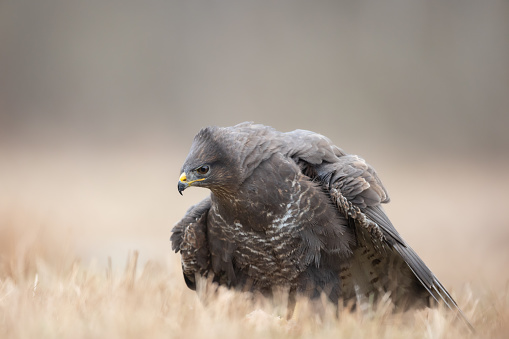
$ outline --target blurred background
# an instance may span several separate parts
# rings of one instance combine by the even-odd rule
[[[128,250],[140,250],[140,260],[167,260],[178,266],[179,256],[170,253],[169,232],[189,206],[208,194],[202,189],[187,190],[182,198],[176,188],[180,168],[196,132],[206,125],[231,125],[247,120],[270,125],[282,131],[308,129],[324,134],[349,153],[359,154],[377,169],[393,200],[386,210],[398,229],[448,287],[488,286],[495,291],[506,288],[509,278],[509,218],[507,211],[509,180],[509,2],[505,1],[317,1],[134,1],[0,0],[0,255],[15,257],[30,250],[46,253],[48,265],[62,266],[70,256],[102,266],[110,256],[114,266],[123,266]]]

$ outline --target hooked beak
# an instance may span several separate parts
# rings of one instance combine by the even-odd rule
[[[178,186],[178,192],[182,195],[184,194],[182,193],[189,185],[187,182],[187,177],[185,172],[183,172],[180,177],[179,179]]]
[[[198,182],[205,180],[205,178],[203,178],[193,179],[195,178],[193,174],[191,174],[191,180],[188,179],[186,174],[184,171],[179,178],[178,186],[178,190],[181,195],[183,195],[182,192],[183,191],[187,188],[191,186],[193,183]]]

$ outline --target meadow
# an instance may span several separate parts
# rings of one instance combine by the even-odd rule
[[[185,153],[170,154],[143,149],[113,152],[81,149],[73,152],[57,148],[50,151],[27,149],[1,149],[2,164],[0,171],[0,338],[259,338],[506,338],[509,332],[509,219],[506,206],[509,181],[506,164],[502,161],[476,163],[463,159],[430,159],[405,162],[405,169],[393,165],[402,160],[394,156],[390,163],[382,161],[375,165],[393,200],[386,208],[395,225],[453,295],[476,329],[472,334],[444,308],[416,311],[393,315],[388,303],[358,312],[343,311],[337,319],[332,307],[324,301],[325,313],[321,316],[316,315],[306,300],[299,300],[293,319],[286,320],[283,293],[274,301],[252,299],[247,295],[221,289],[212,294],[206,292],[212,288],[200,288],[201,301],[196,293],[187,289],[182,277],[178,255],[170,251],[169,237],[172,226],[183,214],[188,206],[196,202],[208,192],[188,189],[182,199],[176,189],[179,167]]]

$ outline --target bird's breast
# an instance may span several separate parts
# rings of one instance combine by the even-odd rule
[[[298,275],[303,270],[301,254],[298,250],[301,244],[301,240],[299,236],[301,226],[292,222],[294,217],[288,213],[280,217],[276,217],[272,223],[267,226],[265,232],[260,232],[246,231],[242,224],[238,223],[234,224],[232,235],[232,239],[237,245],[233,256],[237,264],[238,264],[248,271],[248,275],[255,278],[262,284],[269,282],[279,284],[287,284],[295,280]]]
[[[283,285],[292,284],[311,263],[319,263],[321,246],[326,241],[315,234],[315,226],[322,227],[336,221],[335,213],[327,197],[320,188],[300,173],[296,165],[275,158],[268,162],[264,163],[248,178],[234,195],[228,198],[212,197],[212,206],[209,225],[213,236],[221,237],[221,243],[228,247],[221,260],[226,261],[231,260],[235,270],[240,270],[258,283],[264,285]]]

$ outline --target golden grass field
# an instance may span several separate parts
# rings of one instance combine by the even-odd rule
[[[223,290],[201,302],[195,292],[188,290],[182,278],[178,256],[170,251],[169,237],[172,226],[184,213],[188,206],[196,202],[208,192],[197,190],[186,190],[184,198],[176,192],[176,182],[185,153],[172,154],[146,149],[123,151],[73,150],[62,148],[51,151],[20,148],[1,149],[0,185],[0,338],[363,338],[507,338],[509,334],[509,221],[507,190],[509,186],[508,164],[502,161],[479,159],[428,158],[409,162],[401,156],[371,162],[377,169],[392,198],[387,211],[395,225],[453,295],[477,330],[475,334],[470,333],[444,309],[422,310],[400,315],[391,315],[388,304],[360,313],[342,312],[338,320],[329,304],[321,318],[313,313],[305,300],[300,300],[293,318],[286,321],[284,302],[252,301],[248,296]]]

